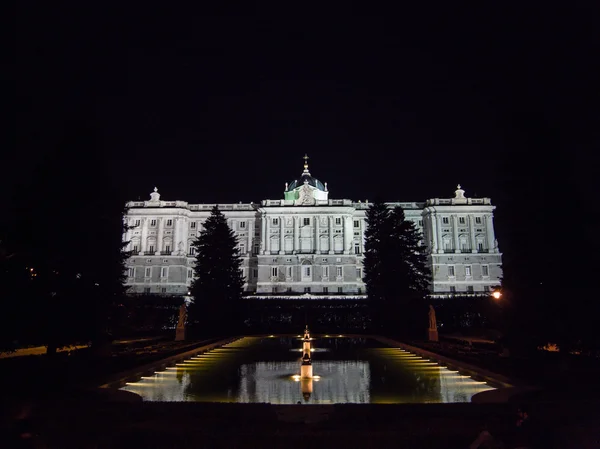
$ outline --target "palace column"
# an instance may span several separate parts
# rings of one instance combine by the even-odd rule
[[[319,228],[320,224],[320,218],[317,214],[314,219],[315,221],[315,244],[314,246],[316,255],[321,253],[320,244],[320,232]]]
[[[162,245],[163,241],[164,223],[164,218],[157,218],[158,222],[157,241],[157,246],[156,250],[157,254],[160,254],[163,250]]]
[[[284,248],[284,242],[285,244],[284,235],[285,230],[284,227],[284,218],[285,217],[281,216],[279,217],[280,223],[280,237],[279,250],[279,254],[283,254],[285,253]]]
[[[458,233],[457,222],[458,219],[456,215],[452,215],[451,217],[452,223],[452,228],[454,240],[454,252],[456,253],[460,253]]]
[[[178,215],[174,217],[173,226],[173,233],[172,254],[174,255],[178,255],[178,237],[179,233],[178,231],[179,223],[180,219]]]
[[[349,217],[347,216],[343,216],[343,234],[344,248],[343,253],[346,254],[350,254],[350,252],[352,241],[352,228],[348,225],[352,225],[349,221]]]
[[[329,254],[334,254],[334,244],[333,246],[334,241],[333,236],[334,232],[333,225],[333,217],[329,215],[328,220],[329,240]]]
[[[294,243],[293,250],[294,254],[298,253],[299,249],[299,219],[298,215],[293,217],[294,223]]]
[[[438,253],[443,253],[445,248],[443,247],[442,228],[441,218],[439,216],[437,212],[435,213],[436,229],[437,227],[438,244]]]
[[[476,254],[477,250],[475,236],[474,221],[474,217],[471,215],[469,215],[469,226],[470,232],[471,248],[471,252]]]
[[[247,229],[248,231],[247,246],[249,254],[253,254],[253,247],[254,227],[254,220],[249,219],[248,222]]]
[[[142,218],[141,221],[141,232],[140,251],[144,256],[147,248],[147,225],[148,221],[147,218]]]
[[[428,221],[431,223],[431,228],[427,231],[432,234],[431,235],[432,253],[436,253],[438,252],[438,248],[439,242],[438,244],[437,227],[437,222],[436,217],[432,214],[434,213],[430,213],[428,218],[430,219]]]
[[[265,235],[266,243],[266,254],[271,254],[271,240],[270,236],[271,232],[271,217],[266,218],[266,237]]]
[[[261,254],[266,254],[266,245],[267,223],[267,216],[264,212],[261,216],[261,246],[260,250]]]
[[[488,244],[489,252],[491,253],[496,252],[495,243],[495,236],[493,226],[493,218],[492,214],[487,215],[486,213],[485,217],[486,223],[486,233],[488,240]]]

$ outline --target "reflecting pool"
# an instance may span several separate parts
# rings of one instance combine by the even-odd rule
[[[298,337],[245,337],[224,346],[196,356],[133,383],[129,383],[121,389],[138,394],[146,401],[182,401],[293,404],[300,402],[310,404],[353,403],[431,403],[470,402],[474,394],[494,388],[484,382],[480,382],[421,357],[369,338],[317,337],[312,341],[312,356],[313,378],[300,378],[302,340]]]

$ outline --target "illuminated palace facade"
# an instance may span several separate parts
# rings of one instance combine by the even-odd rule
[[[246,292],[250,295],[291,297],[300,294],[315,297],[363,298],[367,294],[363,278],[363,257],[365,245],[366,213],[370,203],[345,199],[329,199],[328,185],[311,176],[305,161],[304,170],[298,180],[285,184],[284,199],[264,200],[260,203],[218,205],[238,239],[242,258]],[[494,232],[493,217],[494,208],[489,198],[467,198],[459,185],[453,198],[436,198],[421,202],[388,203],[391,208],[399,204],[404,210],[407,219],[412,221],[422,233],[424,245],[428,247],[433,280],[431,290],[433,295],[463,294],[467,293],[482,294],[499,286],[502,273],[501,258]],[[187,295],[192,281],[195,258],[193,244],[215,204],[190,204],[184,201],[162,201],[156,187],[147,201],[134,201],[127,204],[127,222],[130,228],[124,237],[132,254],[127,263],[127,286],[132,294]]]

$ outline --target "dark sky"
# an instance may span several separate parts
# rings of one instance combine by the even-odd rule
[[[116,9],[103,3],[75,2],[69,3],[21,2],[17,14],[17,151],[12,154],[16,169],[3,178],[10,192],[26,187],[34,167],[44,165],[43,155],[53,154],[79,122],[91,123],[99,144],[69,152],[99,152],[112,171],[110,178],[128,199],[146,198],[156,184],[164,198],[201,202],[243,202],[282,198],[283,184],[300,176],[304,152],[310,156],[311,174],[329,183],[332,198],[403,200],[408,201],[450,196],[460,182],[469,195],[490,196],[498,208],[497,215],[507,244],[528,240],[527,235],[512,236],[523,223],[522,213],[528,213],[532,228],[543,224],[553,202],[594,201],[598,116],[598,31],[591,28],[599,10],[595,3],[541,4],[503,2],[407,4],[390,11],[303,9],[278,10],[210,11],[198,6],[177,7],[165,4],[137,6],[122,1]],[[56,174],[60,183],[61,173],[78,168],[67,162]]]

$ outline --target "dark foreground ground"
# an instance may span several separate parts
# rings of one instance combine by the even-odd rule
[[[52,361],[39,356],[0,360],[0,370],[4,376],[0,426],[0,448],[17,447],[16,435],[24,432],[33,434],[28,447],[67,449],[72,448],[284,448],[288,449],[345,448],[467,448],[485,426],[509,448],[514,446],[516,414],[517,407],[525,405],[530,411],[532,447],[549,448],[600,448],[600,402],[592,392],[597,378],[589,367],[579,367],[574,372],[561,363],[497,359],[497,355],[438,344],[422,344],[430,350],[507,374],[518,373],[545,386],[544,391],[527,395],[505,404],[418,404],[308,406],[304,405],[276,406],[262,404],[142,403],[137,396],[124,392],[114,395],[105,390],[101,394],[95,388],[102,380],[128,369],[155,361],[211,341],[183,342],[152,340],[126,342],[113,346],[111,354],[99,359],[84,351],[58,357]]]
[[[263,404],[133,403],[97,402],[90,399],[41,402],[32,407],[30,424],[40,447],[61,449],[76,448],[180,448],[281,448],[291,449],[346,448],[467,448],[487,422],[492,434],[512,447],[515,430],[515,408],[509,404],[495,405],[486,404],[356,405],[312,406],[299,405],[275,406]],[[583,402],[567,407],[559,403],[531,404],[533,448],[600,448],[600,410],[596,404]],[[3,434],[7,436],[9,429],[3,428]]]

